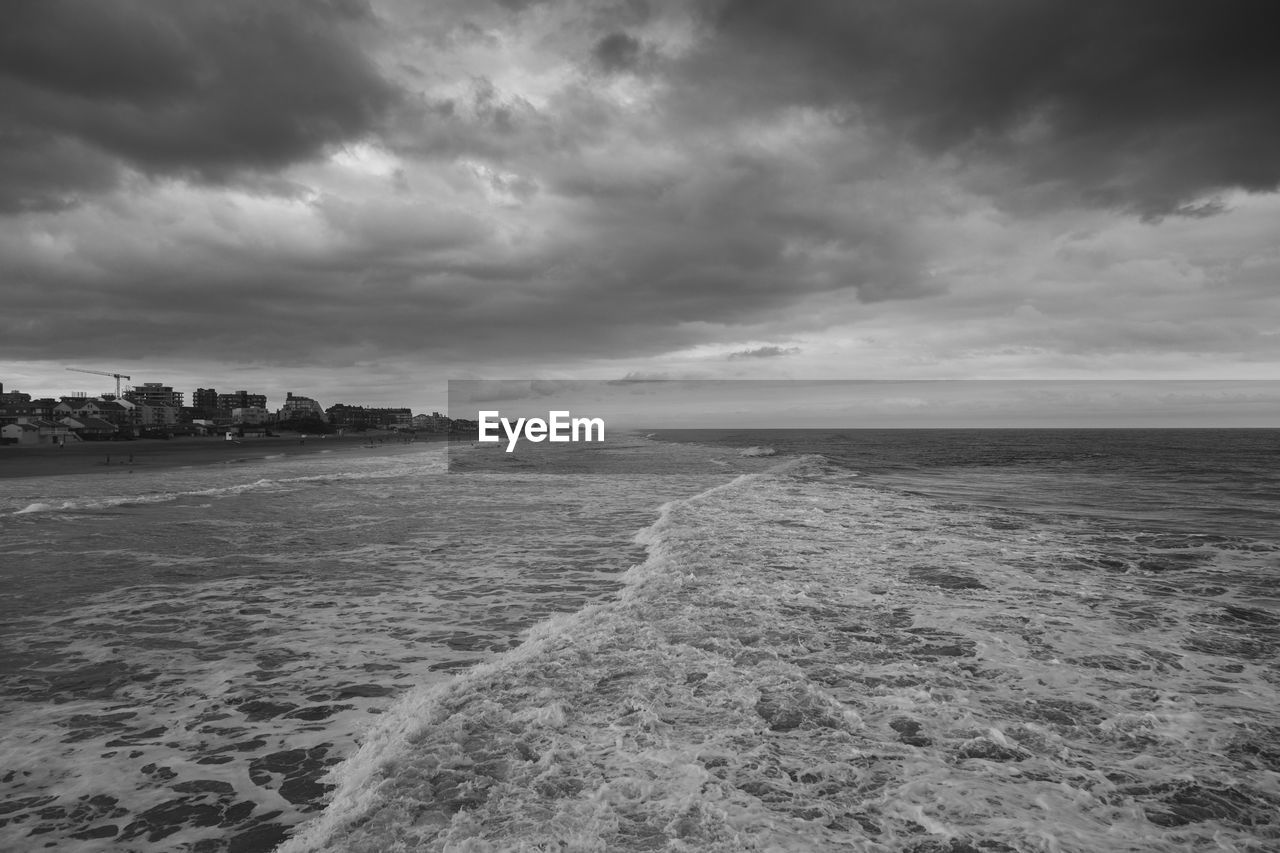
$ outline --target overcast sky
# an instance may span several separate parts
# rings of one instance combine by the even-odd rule
[[[1266,2],[1157,0],[738,0],[567,2],[552,0],[77,2],[11,0],[0,40],[0,383],[41,394],[99,393],[115,385],[65,367],[111,370],[179,387],[267,392],[276,408],[287,390],[335,402],[444,408],[447,378],[1275,378],[1280,361],[1280,109],[1280,62]]]
[[[550,420],[551,411],[568,411],[573,418],[601,418],[609,430],[705,428],[1035,428],[1274,427],[1280,423],[1280,381],[1274,380],[780,380],[455,380],[448,382],[449,416],[474,419],[487,410],[489,424],[505,418],[513,425],[520,417]]]

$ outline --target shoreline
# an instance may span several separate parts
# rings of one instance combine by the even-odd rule
[[[269,437],[251,437],[230,441],[221,436],[69,443],[62,447],[55,445],[21,446],[0,446],[0,480],[61,475],[91,475],[140,470],[150,471],[261,460],[268,457],[286,458],[325,452],[342,452],[372,449],[388,449],[398,446],[447,440],[447,435],[418,436],[411,443],[396,435],[373,434],[338,436],[309,435],[305,440],[296,434]]]

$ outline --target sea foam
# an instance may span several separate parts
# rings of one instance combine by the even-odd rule
[[[1164,658],[1155,647],[1100,658],[1124,641],[1126,629],[1098,599],[1117,586],[1106,574],[1064,576],[1058,561],[1075,546],[1055,532],[887,491],[859,487],[809,458],[663,506],[659,519],[638,537],[649,557],[630,571],[618,600],[542,623],[519,648],[400,702],[332,778],[338,786],[327,812],[284,845],[282,851],[481,850],[817,850],[990,849],[1093,851],[1105,849],[1177,850],[1213,843],[1243,850],[1280,837],[1271,824],[1280,796],[1274,774],[1222,754],[1221,744],[1242,742],[1252,725],[1275,726],[1276,689],[1257,679],[1219,705],[1189,696],[1194,687],[1221,681],[1221,661],[1201,654]]]

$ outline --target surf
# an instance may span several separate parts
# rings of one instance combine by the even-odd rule
[[[1219,745],[1246,743],[1252,725],[1275,725],[1276,689],[1249,675],[1218,705],[1194,691],[1221,681],[1221,659],[1186,646],[1192,628],[1179,620],[1162,648],[1131,641],[1125,608],[1148,600],[1143,588],[1097,603],[1116,586],[1107,569],[1086,571],[1076,531],[1037,526],[1032,518],[940,505],[923,498],[865,486],[820,460],[808,457],[663,505],[655,522],[637,536],[648,557],[628,571],[616,600],[541,623],[516,650],[400,702],[332,779],[338,789],[321,819],[300,829],[280,850],[497,849],[899,850],[924,844],[1085,851],[1117,848],[1175,850],[1187,844],[1277,836],[1268,826],[1280,795],[1274,778]]]

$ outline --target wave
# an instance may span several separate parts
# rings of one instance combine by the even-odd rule
[[[536,850],[952,849],[1161,850],[1280,837],[1271,827],[1280,794],[1248,757],[1256,725],[1275,724],[1276,687],[1246,675],[1214,714],[1224,671],[1221,659],[1197,652],[1176,659],[1115,621],[1126,606],[1150,602],[1140,594],[1112,609],[1100,605],[1101,590],[1128,596],[1104,575],[1092,581],[1060,532],[1026,525],[858,484],[817,457],[805,457],[665,505],[652,525],[636,535],[648,558],[628,571],[618,599],[540,624],[520,647],[445,683],[408,693],[330,779],[337,786],[327,811],[282,846],[281,851],[421,849]],[[1188,637],[1203,630],[1189,619]]]
[[[590,690],[610,682],[619,690],[641,672],[665,673],[669,669],[653,659],[655,638],[642,626],[645,603],[665,577],[678,590],[684,583],[665,548],[663,531],[672,527],[672,514],[683,504],[762,478],[767,474],[748,474],[687,500],[662,505],[657,522],[637,534],[634,541],[648,547],[648,559],[623,574],[624,589],[615,603],[590,606],[574,614],[558,615],[534,627],[521,645],[446,682],[406,693],[367,735],[360,749],[330,774],[336,788],[326,811],[277,849],[280,853],[300,853],[324,849],[381,850],[398,843],[434,841],[470,801],[466,799],[480,778],[501,782],[514,801],[503,809],[517,813],[527,808],[518,791],[571,794],[582,790],[571,754],[582,750],[570,749],[561,762],[553,743],[587,736],[592,725],[577,717],[583,709],[563,683],[566,664],[580,666],[576,687]],[[473,750],[457,748],[468,741],[468,731],[483,736],[483,745],[473,742],[486,757],[493,775],[479,777],[465,769],[475,763]],[[414,804],[441,801],[440,813],[428,816],[429,828],[407,817]],[[593,819],[563,815],[572,826],[564,832],[566,839],[592,831]],[[529,688],[534,684],[532,701],[510,701]],[[453,780],[454,799],[449,799],[446,780]]]
[[[766,446],[752,446],[741,450],[738,455],[742,457],[765,457],[774,456],[777,452],[774,448]]]
[[[230,496],[275,487],[288,481],[263,478],[253,482],[215,488],[128,495],[120,495],[66,500],[58,503],[38,502],[14,513],[14,515],[49,512],[92,511],[124,506],[160,503],[178,500],[186,497],[207,496],[215,497]]]
[[[12,513],[18,515],[58,512],[89,512],[124,506],[163,503],[194,497],[229,497],[249,492],[288,488],[297,484],[396,479],[415,472],[415,469],[387,469],[359,472],[341,471],[292,477],[262,478],[249,482],[199,489],[183,489],[146,493],[113,495],[90,498],[74,498],[55,502],[43,501],[34,502]],[[424,464],[418,473],[443,473],[446,469],[442,462]]]

